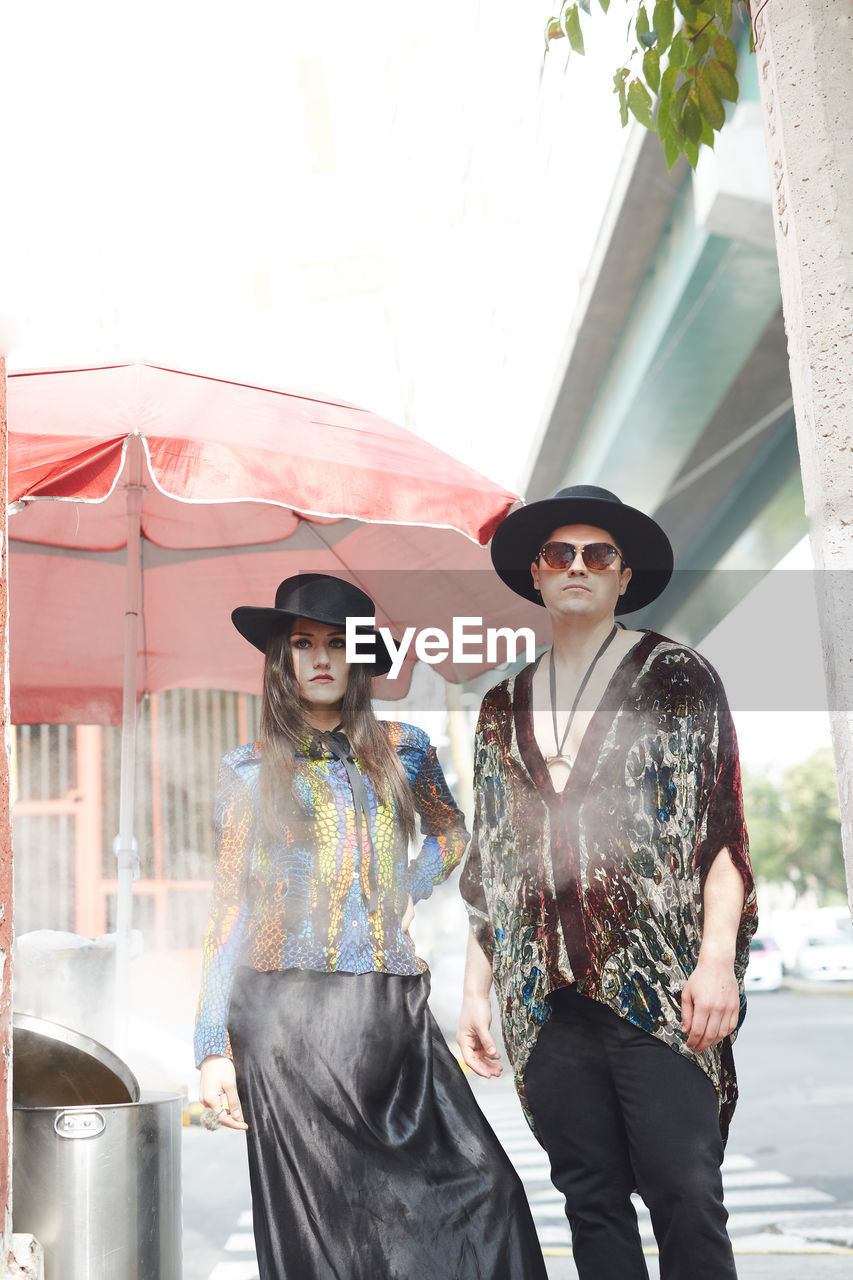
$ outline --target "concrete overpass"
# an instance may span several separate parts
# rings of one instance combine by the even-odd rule
[[[703,156],[695,176],[683,160],[668,174],[658,139],[639,127],[630,140],[569,331],[541,426],[533,443],[523,490],[528,501],[549,495],[566,483],[596,483],[656,516],[672,537],[679,572],[662,599],[631,621],[697,643],[807,531],[802,492],[754,57],[741,53],[741,98],[713,152]]]

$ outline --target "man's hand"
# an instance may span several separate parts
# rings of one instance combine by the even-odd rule
[[[696,967],[688,980],[682,993],[682,1028],[687,1037],[687,1047],[698,1054],[722,1040],[736,1028],[739,1015],[739,993],[734,971],[734,962],[739,924],[744,898],[744,881],[724,847],[715,857],[706,875],[703,897],[704,929]]]
[[[703,959],[701,952],[697,965],[684,987],[681,999],[682,1027],[687,1037],[687,1047],[698,1054],[722,1040],[736,1028],[739,1015],[739,994],[733,966],[730,960]]]
[[[489,997],[466,993],[464,997],[457,1034],[457,1039],[464,1060],[471,1070],[483,1077],[498,1077],[502,1072],[498,1051],[490,1032],[491,1016],[491,1007]]]
[[[235,1070],[231,1060],[224,1056],[208,1056],[201,1064],[201,1075],[199,1093],[201,1103],[213,1111],[220,1124],[226,1127],[239,1130],[247,1130],[248,1126],[242,1119],[242,1111],[237,1091]]]

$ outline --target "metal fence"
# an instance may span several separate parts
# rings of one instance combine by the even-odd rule
[[[212,812],[219,760],[226,751],[257,736],[260,698],[218,691],[175,690],[143,699],[138,723],[135,827],[140,856],[140,878],[135,887],[134,924],[144,932],[148,947],[191,948],[198,947],[208,907],[213,868]],[[119,727],[48,725],[26,725],[15,728],[13,763],[13,843],[15,858],[15,912],[17,933],[45,927],[94,936],[114,928],[115,874],[113,839],[118,829],[121,735]]]

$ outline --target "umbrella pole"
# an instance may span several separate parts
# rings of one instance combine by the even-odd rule
[[[113,844],[117,860],[116,948],[114,1007],[115,1044],[120,1055],[126,1052],[127,1040],[132,932],[133,883],[139,876],[138,844],[134,832],[135,776],[137,702],[137,660],[141,590],[141,526],[142,486],[138,483],[127,487],[127,517],[128,523],[122,726],[120,777],[119,833]],[[139,444],[137,439],[136,473],[139,477]]]

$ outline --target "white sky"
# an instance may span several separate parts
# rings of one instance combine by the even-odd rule
[[[615,1],[607,22],[592,18],[597,58],[573,58],[567,75],[562,45],[542,64],[547,4],[511,0],[307,5],[290,0],[233,5],[157,0],[144,4],[93,3],[20,6],[5,19],[6,166],[16,199],[2,202],[2,326],[11,369],[133,358],[343,396],[403,423],[500,482],[517,487],[626,135],[620,128],[611,82],[627,29]]]

